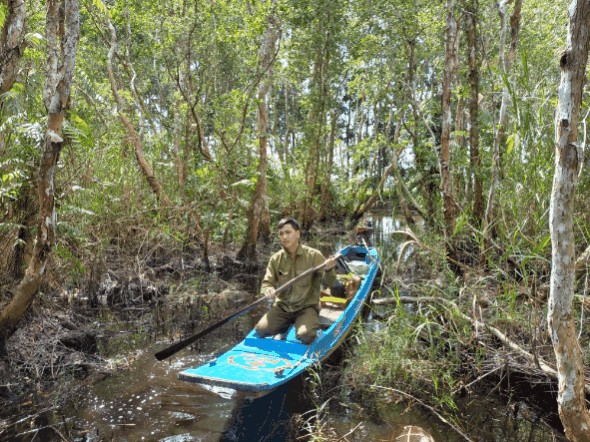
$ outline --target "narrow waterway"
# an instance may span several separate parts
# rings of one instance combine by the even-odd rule
[[[142,352],[130,369],[114,375],[89,387],[85,398],[72,411],[80,441],[153,441],[170,442],[193,441],[288,441],[304,435],[301,430],[306,428],[306,421],[325,422],[336,431],[338,438],[347,435],[347,441],[388,441],[406,425],[417,425],[429,431],[438,442],[452,442],[466,440],[423,408],[416,406],[408,408],[406,402],[390,401],[368,411],[361,403],[332,403],[326,408],[314,398],[313,388],[323,388],[322,379],[331,379],[329,387],[335,389],[331,401],[338,401],[340,384],[337,379],[344,363],[335,353],[336,362],[320,369],[319,373],[298,378],[271,394],[259,399],[241,398],[226,390],[209,390],[177,379],[178,372],[185,368],[203,363],[240,340],[264,310],[263,308],[237,320],[233,327],[223,327],[201,341],[198,350],[185,349],[169,360],[161,362],[156,360],[152,354],[163,347],[163,343],[153,344]],[[470,420],[465,426],[477,429],[479,440],[491,441],[540,442],[562,440],[560,435],[548,426],[537,411],[523,403],[519,416],[512,415],[502,399],[494,396],[481,397],[476,394],[457,402]],[[399,222],[388,216],[373,216],[373,225],[375,229],[374,243],[381,248],[393,249],[396,245],[390,242],[390,232],[399,229]],[[335,239],[334,244],[322,246],[339,248],[345,240]],[[370,333],[371,319],[369,315],[367,328]],[[296,430],[293,426],[293,418],[297,416]]]

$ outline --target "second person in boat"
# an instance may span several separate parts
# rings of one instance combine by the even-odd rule
[[[322,283],[326,286],[332,286],[335,281],[335,272],[336,260],[332,258],[326,259],[320,251],[308,246],[301,244],[301,233],[299,223],[293,218],[285,218],[278,222],[278,233],[282,248],[270,257],[261,286],[261,293],[269,298],[274,298],[274,302],[271,308],[259,321],[255,327],[256,333],[261,337],[272,336],[286,332],[291,324],[295,325],[297,339],[306,344],[310,344],[315,340],[320,324],[319,318],[320,300],[320,287]],[[309,277],[303,278],[279,293],[275,293],[276,289],[306,271],[323,264],[323,270],[312,273]]]

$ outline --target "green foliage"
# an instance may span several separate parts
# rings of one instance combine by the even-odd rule
[[[0,3],[0,29],[4,28],[6,19],[7,19],[9,11],[8,8],[7,3],[6,5],[4,2]]]
[[[258,87],[263,79],[269,81],[267,134],[269,160],[268,199],[272,216],[303,215],[303,201],[313,201],[312,213],[338,218],[369,198],[391,160],[392,149],[405,148],[399,171],[408,189],[427,214],[429,227],[441,225],[437,146],[440,129],[440,83],[444,60],[444,3],[400,0],[395,2],[298,0],[197,2],[115,1],[94,0],[82,5],[82,31],[76,63],[75,82],[63,129],[65,143],[57,173],[58,208],[66,239],[84,244],[97,231],[102,241],[123,237],[131,225],[162,230],[170,241],[189,241],[197,213],[204,231],[213,241],[240,241],[246,228],[246,217],[258,177]],[[497,194],[498,217],[494,225],[497,240],[505,249],[489,259],[501,266],[517,257],[523,271],[544,267],[549,253],[546,219],[552,178],[553,118],[559,74],[555,66],[556,52],[563,46],[567,10],[559,2],[534,1],[523,4],[521,31],[512,70],[505,75],[499,64],[499,23],[496,4],[481,4],[478,13],[480,77],[479,128],[481,171],[471,171],[467,124],[453,132],[452,173],[460,212],[454,238],[479,237],[471,222],[472,193],[468,192],[475,172],[483,179],[485,196],[489,185],[500,92],[505,85],[510,95],[506,144],[502,146],[502,182]],[[1,202],[15,201],[33,179],[47,123],[43,95],[45,79],[44,8],[33,8],[27,19],[27,40],[16,85],[0,99],[0,131],[2,135]],[[111,35],[106,23],[106,13],[116,30],[119,45],[113,68],[116,84],[149,166],[174,205],[172,218],[160,213],[161,208],[137,166],[128,133],[118,117],[106,66]],[[272,65],[260,73],[260,47],[272,12],[282,35]],[[460,68],[453,89],[453,104],[468,102],[468,89],[461,33]],[[582,203],[577,217],[580,240],[590,243],[586,225],[590,213]],[[387,205],[395,182],[391,177],[378,197]],[[580,195],[588,189],[587,175],[581,174]],[[206,142],[212,161],[200,153]],[[0,23],[8,11],[2,3]],[[399,145],[391,146],[395,129]],[[333,147],[329,144],[335,120]],[[177,171],[184,170],[183,182]]]
[[[55,256],[61,261],[67,263],[70,271],[68,277],[73,283],[77,285],[82,277],[86,274],[86,270],[83,264],[73,252],[72,250],[67,247],[64,243],[58,242],[55,252]],[[61,233],[63,234],[65,229],[68,227],[61,225]]]
[[[17,199],[19,189],[23,184],[23,180],[26,178],[24,172],[18,166],[18,160],[13,161],[9,160],[4,162],[0,163],[0,171],[4,171],[1,176],[0,197],[0,203],[4,204],[7,199]]]

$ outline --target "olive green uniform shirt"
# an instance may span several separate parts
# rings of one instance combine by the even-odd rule
[[[283,249],[272,255],[269,261],[264,278],[261,285],[261,293],[265,294],[268,289],[276,289],[297,276],[311,268],[321,265],[326,260],[319,250],[299,244],[294,260],[287,250]],[[278,294],[275,298],[274,304],[279,306],[288,312],[294,312],[306,307],[313,306],[319,309],[320,293],[320,285],[332,286],[335,281],[335,270],[329,271],[318,271],[302,279]]]

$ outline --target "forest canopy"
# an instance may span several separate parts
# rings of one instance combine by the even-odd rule
[[[246,226],[248,209],[259,175],[259,138],[266,138],[268,149],[268,207],[274,214],[293,213],[308,227],[318,220],[360,211],[374,192],[380,201],[405,199],[433,226],[440,225],[439,158],[442,125],[440,100],[444,67],[445,5],[427,2],[323,1],[211,2],[95,2],[81,3],[81,31],[72,92],[64,124],[64,145],[56,185],[62,253],[71,252],[68,239],[92,243],[91,235],[110,236],[115,230],[153,218],[166,198],[180,223],[216,241],[241,242]],[[501,65],[509,46],[509,9],[502,23],[496,4],[477,5],[476,69],[479,75],[477,129],[480,160],[476,171],[470,158],[469,83],[466,18],[470,15],[464,5],[457,5],[457,66],[452,88],[451,172],[459,222],[471,221],[473,202],[485,196],[492,179],[493,146],[504,87],[508,93],[505,141],[501,147],[502,187],[511,191],[495,195],[506,225],[496,224],[497,230],[508,232],[522,222],[521,234],[510,240],[525,244],[528,235],[543,235],[552,165],[553,116],[559,73],[555,55],[564,42],[566,11],[555,2],[526,2],[522,8],[522,24],[509,73]],[[26,29],[15,84],[2,95],[1,122],[3,230],[31,223],[31,181],[36,169],[47,116],[42,100],[46,58],[43,4],[27,1]],[[261,44],[270,25],[280,32],[266,66],[261,64]],[[151,175],[135,160],[139,148],[161,189],[156,192],[145,177]],[[257,127],[257,109],[263,99],[269,117],[263,135]],[[261,99],[257,94],[261,82],[267,82],[268,91]],[[473,193],[476,180],[482,181],[481,196]],[[394,159],[398,166],[381,181]],[[517,214],[525,210],[531,216],[522,220]]]

